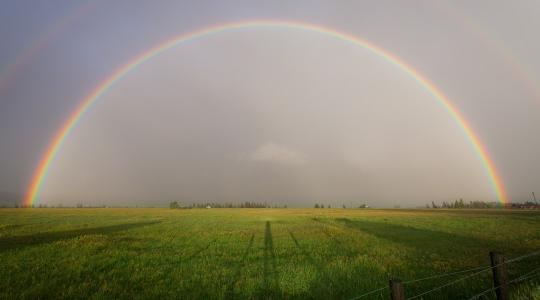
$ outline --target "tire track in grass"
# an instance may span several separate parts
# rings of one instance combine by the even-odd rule
[[[323,234],[332,242],[334,246],[332,249],[337,251],[341,255],[347,257],[347,259],[353,259],[361,254],[357,249],[350,245],[350,243],[346,243],[343,238],[340,238],[341,234],[331,233],[331,229],[339,230],[340,229],[347,229],[341,225],[330,222],[327,220],[322,220],[318,218],[311,218],[318,226]],[[357,285],[353,288],[349,288],[347,292],[352,295],[358,295]],[[384,299],[383,296],[386,291],[384,290],[376,294],[370,294],[372,298],[377,296],[379,298]],[[352,277],[346,278],[346,280],[351,282],[355,280],[361,280],[362,277],[354,279],[354,272]],[[373,286],[382,286],[385,282],[386,278],[379,283],[373,283]],[[376,272],[380,270],[378,270],[372,267],[371,268],[371,272]],[[371,278],[373,281],[373,277],[367,274],[367,278]],[[371,290],[371,286],[367,285],[366,288]],[[368,270],[364,265],[363,269],[367,271]]]
[[[196,257],[204,252],[209,249],[209,247],[217,241],[217,239],[212,239],[204,246],[200,247],[196,250],[192,252],[189,256],[186,257],[182,260],[181,258],[181,262],[186,262]]]
[[[252,234],[248,243],[248,245],[244,251],[244,253],[242,254],[240,262],[237,265],[234,273],[228,285],[225,296],[225,299],[234,299],[234,292],[235,284],[237,283],[241,273],[242,268],[246,265],[245,260],[248,254],[252,248],[254,243],[254,234]]]
[[[178,230],[175,226],[167,231],[163,231],[160,236],[163,236],[161,243],[162,245],[153,249],[153,254],[159,256],[163,254],[167,256],[173,257],[177,257],[181,263],[186,262],[194,258],[208,249],[211,245],[218,240],[215,238],[211,239],[206,243],[192,251],[178,251],[177,248],[188,246],[201,239],[192,235],[185,235],[178,234]],[[195,221],[197,222],[192,223],[189,229],[193,230],[200,221]],[[183,242],[179,245],[176,245],[176,241],[180,239]],[[169,226],[174,226],[177,224],[174,222],[169,222]],[[183,228],[184,232],[187,229]],[[167,232],[169,234],[164,234]]]
[[[324,296],[329,296],[333,295],[332,291],[333,287],[337,286],[337,285],[333,278],[329,276],[327,267],[320,261],[316,259],[306,251],[304,247],[301,246],[298,240],[295,236],[290,229],[287,229],[291,238],[296,246],[309,263],[315,267],[319,275],[318,282],[329,282],[331,286],[320,285],[318,286],[323,288],[324,292],[328,294]],[[317,295],[320,296],[322,295]]]
[[[339,249],[340,253],[348,258],[355,257],[360,254],[358,250],[352,247],[347,245],[342,239],[338,238],[338,235],[330,233],[329,228],[331,228],[331,224],[316,218],[311,219],[318,224],[320,228],[322,233],[335,245],[335,248]],[[337,249],[332,249],[335,250]]]
[[[222,286],[219,282],[220,280],[219,274],[215,272],[211,272],[207,269],[203,267],[210,263],[217,267],[220,262],[218,253],[220,251],[219,246],[226,245],[229,243],[225,240],[230,240],[232,236],[229,232],[222,240],[220,238],[216,237],[201,245],[195,250],[186,253],[191,253],[188,255],[180,258],[179,264],[178,266],[183,272],[181,280],[185,282],[189,282],[191,286],[182,285],[180,289],[176,291],[176,295],[182,295],[185,293],[194,293],[191,298],[202,299],[214,298],[210,295],[215,295]],[[219,235],[218,231],[214,231],[212,235]],[[193,241],[197,240],[197,237],[190,240]],[[195,293],[193,287],[197,287],[196,292]],[[206,253],[212,250],[216,252]],[[211,249],[213,247],[216,249]]]

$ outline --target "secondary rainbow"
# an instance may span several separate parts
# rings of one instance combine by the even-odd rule
[[[78,6],[72,11],[64,17],[57,21],[27,47],[22,50],[14,59],[12,63],[8,65],[2,70],[0,70],[0,92],[1,92],[12,83],[14,79],[36,56],[54,40],[66,31],[72,28],[75,22],[94,11],[104,0],[95,1],[84,2]]]
[[[518,78],[525,86],[532,97],[540,101],[540,81],[538,77],[523,61],[519,59],[510,46],[505,44],[502,40],[495,35],[483,29],[481,25],[473,19],[467,16],[467,14],[448,4],[441,1],[427,1],[426,3],[437,11],[443,12],[446,15],[466,32],[470,34],[474,39],[482,44],[491,51],[496,52],[508,68],[512,71],[513,77]]]
[[[40,192],[45,182],[49,169],[67,137],[88,109],[119,80],[142,64],[154,57],[182,43],[206,36],[237,29],[259,27],[285,28],[289,29],[304,30],[320,33],[357,45],[385,59],[409,75],[429,91],[448,112],[463,131],[483,164],[487,176],[499,201],[505,204],[508,200],[503,184],[488,153],[478,137],[462,115],[441,90],[415,69],[391,53],[369,42],[351,34],[313,24],[293,21],[269,20],[255,20],[221,24],[204,28],[174,37],[146,51],[119,68],[94,89],[73,112],[58,131],[40,162],[34,174],[26,195],[24,203],[27,206],[34,206],[39,199]]]

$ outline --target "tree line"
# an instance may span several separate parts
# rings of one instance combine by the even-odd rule
[[[466,202],[461,199],[453,201],[443,201],[440,205],[432,201],[430,206],[430,204],[426,204],[426,208],[431,208],[435,209],[439,208],[448,209],[479,209],[502,208],[529,209],[540,209],[540,205],[539,204],[528,201],[521,203],[507,203],[505,204],[497,202],[473,201]]]
[[[182,204],[177,201],[174,201],[169,203],[169,208],[173,209],[186,208],[184,209],[197,208],[287,208],[287,205],[276,205],[278,204],[271,205],[264,202],[252,202],[248,201],[237,203],[216,203],[212,202],[200,203],[193,203],[187,206],[183,206]]]

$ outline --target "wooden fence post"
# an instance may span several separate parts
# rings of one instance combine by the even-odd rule
[[[495,291],[498,300],[509,300],[509,290],[507,269],[506,267],[505,258],[502,254],[495,251],[491,251],[490,254],[491,263],[493,276],[493,281],[494,287],[499,287]]]
[[[394,300],[405,300],[405,295],[404,286],[402,282],[398,279],[393,279],[389,281],[389,282],[391,293],[391,299]]]

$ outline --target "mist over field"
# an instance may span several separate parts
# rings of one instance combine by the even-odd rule
[[[389,207],[418,207],[434,201],[499,201],[488,170],[459,123],[421,81],[379,54],[386,52],[437,87],[477,136],[500,181],[499,189],[513,202],[529,201],[540,185],[540,136],[536,132],[540,125],[539,43],[536,37],[538,3],[533,2],[391,2],[335,3],[331,2],[259,3],[254,2],[216,3],[211,1],[146,3],[71,2],[52,5],[22,1],[8,2],[0,15],[3,28],[17,28],[0,32],[3,42],[0,51],[0,189],[22,201],[38,177],[42,179],[35,204],[56,205],[164,206],[171,201],[187,203],[251,201],[305,207],[318,202],[334,205]],[[104,92],[70,131],[44,176],[35,175],[50,146],[70,115],[97,86],[129,61],[172,38],[211,26],[259,20],[265,22],[287,21],[298,26],[245,26],[204,35],[180,44],[131,69]],[[345,40],[359,38],[380,47],[374,52]],[[328,35],[302,26],[336,31],[341,37]],[[0,196],[7,203],[13,203],[12,196]]]
[[[64,145],[51,171],[42,194],[43,203],[59,203],[154,204],[161,205],[168,200],[177,200],[185,204],[204,202],[237,202],[250,201],[311,207],[316,201],[338,206],[343,204],[357,206],[366,202],[376,206],[422,205],[433,200],[452,200],[461,198],[490,201],[494,196],[481,162],[456,122],[438,101],[412,78],[385,60],[358,46],[317,33],[286,29],[252,28],[209,36],[179,46],[145,63],[114,85],[82,119]]]

